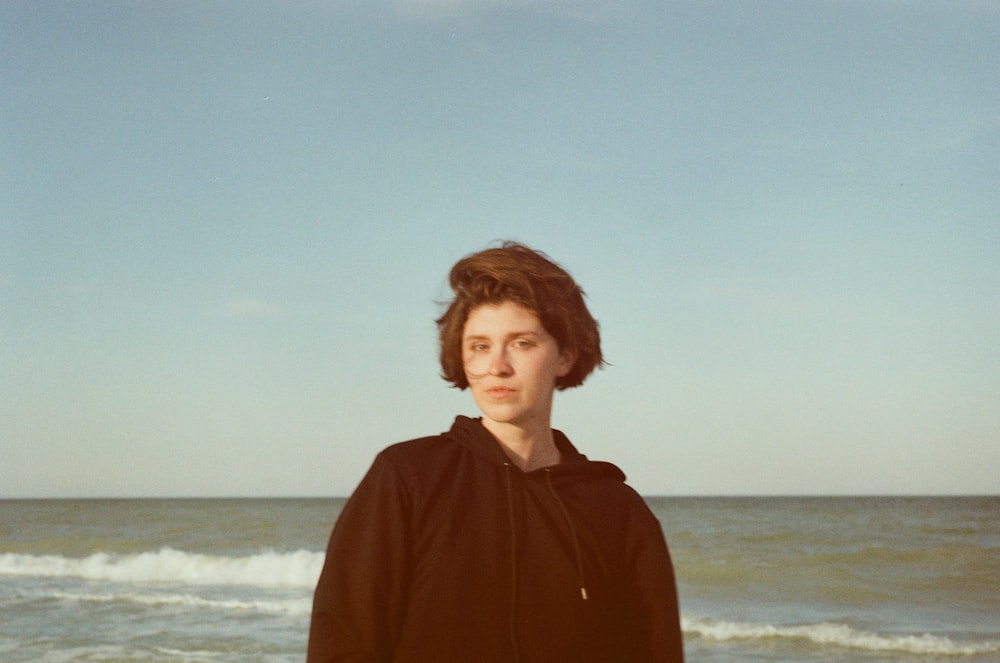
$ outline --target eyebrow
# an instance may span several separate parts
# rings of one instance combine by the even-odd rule
[[[506,335],[505,338],[513,338],[521,336],[532,336],[540,338],[542,337],[542,333],[535,331],[518,331]],[[490,340],[491,336],[480,334],[473,334],[471,335],[463,336],[463,341],[476,340]]]

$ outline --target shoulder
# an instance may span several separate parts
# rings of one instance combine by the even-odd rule
[[[464,453],[462,446],[445,434],[440,434],[408,440],[390,445],[377,454],[373,466],[373,470],[383,474],[387,473],[397,478],[412,491],[443,474],[447,474],[456,464]]]
[[[623,472],[615,465],[598,461],[587,461],[591,468],[597,467],[602,469],[590,469],[590,474],[568,484],[567,489],[573,493],[586,510],[603,520],[616,523],[619,527],[645,529],[654,525],[659,526],[657,518],[652,512],[646,500],[637,490],[627,483]]]
[[[623,512],[634,514],[640,517],[645,517],[651,513],[646,501],[632,486],[623,482],[604,482],[601,496],[609,505]]]
[[[400,468],[433,466],[437,463],[448,463],[475,450],[483,457],[488,455],[484,448],[490,446],[485,443],[488,435],[477,421],[459,415],[450,429],[435,435],[424,436],[393,444],[383,449],[377,456],[377,462],[390,463]]]
[[[371,465],[352,494],[349,504],[356,503],[411,504],[413,497],[425,492],[422,488],[429,478],[443,474],[442,467],[447,464],[442,459],[443,452],[454,445],[439,434],[392,444],[377,453]]]

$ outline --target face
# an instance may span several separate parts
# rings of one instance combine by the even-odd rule
[[[534,312],[516,303],[508,302],[496,305],[480,305],[470,312],[463,331],[462,348],[464,368],[473,396],[487,423],[516,425],[523,428],[546,427],[550,424],[552,397],[557,378],[565,376],[573,366],[573,354],[560,350],[556,341],[546,330]]]

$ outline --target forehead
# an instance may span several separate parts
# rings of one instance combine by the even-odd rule
[[[500,336],[515,333],[525,333],[544,334],[545,330],[537,315],[534,311],[514,302],[505,302],[500,304],[485,304],[477,306],[469,313],[464,328],[463,337],[478,336]]]

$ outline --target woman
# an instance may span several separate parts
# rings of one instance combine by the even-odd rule
[[[308,655],[308,662],[483,663],[681,662],[683,657],[675,582],[668,550],[657,520],[615,465],[587,460],[550,421],[554,390],[579,386],[602,361],[598,328],[573,277],[542,254],[519,244],[509,243],[460,259],[449,275],[454,298],[438,323],[443,377],[460,389],[470,388],[482,418],[458,417],[448,432],[391,446],[380,454],[344,508],[331,535],[326,561],[315,592]]]

